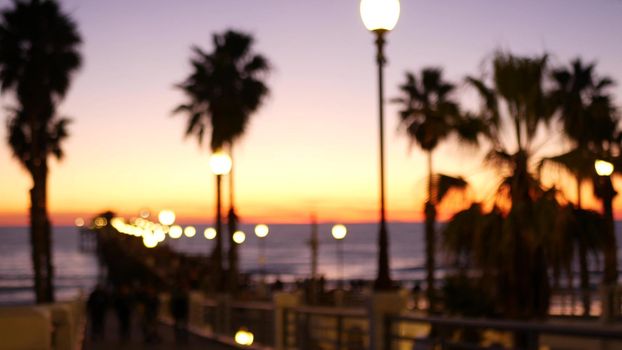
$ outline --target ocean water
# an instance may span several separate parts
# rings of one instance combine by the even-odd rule
[[[30,245],[29,240],[29,229],[25,227],[0,227],[0,304],[13,304],[30,303],[34,301],[33,284],[33,277]],[[82,290],[86,291],[96,283],[97,269],[96,259],[92,255],[80,253],[78,249],[78,233],[74,227],[54,227],[53,232],[53,254],[55,273],[54,281],[57,299],[62,300],[74,297]]]
[[[308,243],[311,236],[311,226],[307,224],[270,224],[270,233],[264,240],[265,248],[266,276],[269,281],[278,277],[286,282],[308,277],[311,270],[311,251]],[[0,227],[0,304],[30,303],[34,300],[28,227]],[[59,300],[71,298],[81,292],[87,292],[95,285],[98,271],[95,256],[79,251],[79,235],[76,227],[54,227],[53,240],[56,294]],[[393,279],[410,282],[425,279],[424,262],[423,226],[419,223],[390,223],[388,227],[390,238],[391,273]],[[344,258],[343,277],[348,280],[359,279],[373,279],[376,273],[377,235],[377,224],[349,224],[347,237],[342,241]],[[318,227],[319,250],[318,272],[329,280],[340,279],[337,254],[337,243],[330,234],[332,225],[321,223]],[[260,271],[260,242],[253,232],[254,225],[242,224],[239,228],[246,233],[246,241],[239,246],[240,267],[243,272],[256,273]],[[194,255],[208,255],[214,242],[203,238],[204,225],[196,225],[197,233],[194,238],[183,237],[176,240],[168,238],[165,242],[178,251]],[[442,254],[437,257],[438,265],[437,278],[443,275],[446,258]],[[618,241],[622,247],[622,226],[620,222],[616,224]],[[597,284],[601,275],[597,272],[592,274],[592,282]],[[622,252],[618,248],[618,258],[622,260]]]
[[[308,243],[311,233],[311,225],[270,225],[270,233],[264,240],[266,279],[272,280],[278,277],[285,281],[308,277],[311,270],[311,252]],[[28,227],[0,227],[0,304],[30,303],[34,300]],[[53,228],[53,242],[56,295],[59,300],[71,298],[82,291],[87,292],[95,285],[97,277],[97,263],[93,254],[79,251],[79,236],[77,228],[69,226]],[[423,263],[422,225],[414,223],[389,223],[392,277],[396,279],[422,279],[425,275],[421,267]],[[342,242],[344,255],[344,279],[373,279],[376,271],[376,254],[377,224],[348,224],[348,234]],[[330,234],[332,225],[320,224],[318,228],[319,251],[318,258],[318,272],[329,280],[339,278],[337,264],[337,244]],[[246,241],[239,247],[240,267],[243,272],[260,273],[260,242],[253,232],[254,225],[243,225],[239,228],[246,233]],[[202,234],[206,226],[196,224],[197,236],[190,238],[184,236],[176,240],[168,238],[165,242],[178,251],[196,255],[208,255],[215,241],[206,240]]]
[[[265,267],[269,278],[279,277],[285,280],[308,277],[311,271],[311,250],[308,243],[311,236],[311,225],[286,225],[270,225],[270,233],[265,239]],[[390,253],[393,278],[402,280],[406,279],[423,278],[423,271],[420,267],[424,264],[423,227],[420,223],[390,223],[388,227],[390,238]],[[376,270],[377,238],[378,224],[349,224],[347,235],[342,243],[344,263],[343,272],[345,279],[374,279]],[[339,274],[337,252],[337,242],[331,235],[332,224],[318,224],[319,249],[318,254],[318,272],[329,280],[340,278]],[[240,247],[240,266],[242,271],[251,272],[260,272],[260,239],[253,234],[254,226],[241,224],[240,228],[246,235],[246,240]],[[213,242],[205,239],[202,234],[206,226],[197,225],[197,236],[190,239],[171,240],[169,244],[176,250],[192,254],[208,254],[211,250]]]

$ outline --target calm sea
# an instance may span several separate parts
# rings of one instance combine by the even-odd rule
[[[28,227],[0,227],[0,304],[28,303],[34,301]],[[279,277],[283,280],[288,281],[309,276],[311,253],[308,243],[311,235],[311,225],[284,225],[270,225],[270,233],[265,239],[266,271],[269,280]],[[53,232],[54,248],[55,284],[58,299],[69,299],[82,291],[86,292],[96,284],[97,268],[96,260],[92,254],[81,252],[78,248],[78,230],[74,227],[55,227]],[[392,277],[397,280],[410,281],[424,279],[423,225],[419,223],[389,223]],[[344,279],[374,279],[376,270],[377,236],[377,224],[349,224],[347,237],[343,240],[344,262]],[[330,234],[331,225],[322,223],[318,227],[319,249],[319,273],[330,280],[338,278],[337,244]],[[240,229],[247,233],[246,240],[240,247],[240,264],[243,271],[253,273],[259,272],[260,240],[252,233],[254,225],[241,224]],[[196,225],[197,235],[192,238],[183,237],[177,240],[167,239],[166,243],[176,250],[195,255],[208,255],[214,242],[205,239],[202,234],[205,225]],[[622,243],[622,226],[618,221],[617,226],[618,242]],[[593,282],[597,283],[599,274],[593,274]],[[439,256],[439,265],[443,265],[444,257]],[[617,257],[622,258],[620,249]],[[440,268],[439,277],[444,272]]]
[[[0,227],[0,304],[30,303],[34,300],[28,227]],[[79,231],[74,227],[62,227],[54,227],[53,236],[56,293],[58,299],[69,299],[82,291],[86,292],[96,284],[97,268],[96,260],[92,254],[79,251]],[[268,280],[279,277],[283,280],[288,281],[309,276],[311,255],[308,243],[311,233],[311,225],[270,225],[270,233],[265,239],[266,272]],[[422,225],[415,223],[389,223],[391,257],[393,278],[406,280],[419,279],[425,277],[421,268],[423,262]],[[344,278],[349,279],[373,279],[376,269],[376,254],[377,224],[350,224],[348,228],[348,234],[342,243],[344,254]],[[319,273],[330,279],[338,278],[337,259],[337,245],[330,233],[332,225],[321,223],[318,227],[319,250],[318,265]],[[259,239],[253,234],[254,225],[241,224],[240,229],[247,233],[246,240],[240,247],[239,257],[242,270],[251,273],[260,271],[259,265],[260,249]],[[183,237],[176,240],[168,239],[164,241],[176,250],[195,255],[207,255],[211,250],[213,242],[204,238],[202,234],[205,225],[196,225],[197,235],[192,238]]]

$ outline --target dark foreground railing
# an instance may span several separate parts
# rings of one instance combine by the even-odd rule
[[[232,339],[238,330],[245,329],[254,335],[254,349],[295,350],[425,350],[463,349],[572,350],[588,349],[599,350],[622,349],[622,323],[604,323],[595,319],[563,318],[553,318],[546,321],[517,321],[439,317],[425,317],[422,313],[408,312],[403,301],[403,293],[390,293],[370,295],[367,306],[355,308],[307,306],[302,305],[300,296],[296,293],[281,292],[273,294],[273,302],[241,302],[224,295],[209,299],[197,292],[191,295],[191,308],[190,327],[193,332],[217,339]]]
[[[357,350],[370,349],[368,313],[363,309],[336,308],[326,307],[298,307],[284,310],[283,324],[283,338],[284,349],[312,350],[316,349]]]
[[[386,316],[385,349],[515,349],[519,350],[556,349],[622,349],[622,327],[595,323],[595,324],[560,323],[532,322],[436,317],[422,317],[414,315]]]

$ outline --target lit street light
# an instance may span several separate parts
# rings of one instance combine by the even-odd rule
[[[222,219],[221,188],[222,176],[227,174],[230,172],[232,164],[230,157],[225,153],[219,150],[213,153],[210,158],[209,163],[211,170],[216,176],[216,230],[218,233],[222,232]],[[222,282],[222,241],[221,234],[216,235],[216,244],[212,255],[215,265],[215,271],[214,280],[216,281],[217,289],[222,290],[221,280]]]
[[[253,344],[254,338],[254,334],[246,329],[244,328],[240,328],[236,333],[234,337],[234,340],[236,344],[243,346],[250,346]]]
[[[170,210],[163,210],[159,212],[158,218],[159,222],[163,225],[170,226],[175,223],[176,216],[174,212]]]
[[[602,160],[596,160],[594,165],[597,175],[595,187],[595,193],[602,201],[605,224],[604,247],[604,266],[602,286],[602,290],[603,296],[601,317],[607,321],[611,321],[617,316],[619,308],[616,296],[617,283],[618,279],[617,261],[617,245],[615,233],[615,226],[612,207],[613,200],[617,193],[614,188],[611,180],[611,176],[614,170],[614,165],[608,161]]]
[[[265,266],[266,262],[265,249],[265,239],[269,233],[269,227],[263,223],[256,225],[254,230],[255,234],[259,239],[259,261],[260,267],[261,283],[263,283],[265,279]]]
[[[74,222],[76,227],[82,228],[85,224],[85,222],[83,218],[79,217],[77,218],[76,218]]]
[[[599,176],[609,176],[613,173],[614,169],[614,165],[611,163],[607,161],[603,160],[596,160],[594,164],[594,165],[596,172]]]
[[[183,229],[179,226],[178,225],[174,225],[170,227],[168,235],[169,235],[170,238],[177,239],[181,237],[183,233]]]
[[[241,244],[245,241],[246,237],[245,233],[243,231],[239,231],[239,230],[235,232],[234,233],[232,237],[233,242],[239,245],[240,244]]]
[[[337,243],[337,257],[339,273],[338,285],[338,289],[341,290],[343,289],[343,282],[344,278],[343,267],[343,245],[342,240],[346,237],[347,233],[347,229],[343,224],[338,224],[333,226],[331,232],[333,237]]]
[[[192,226],[187,226],[184,230],[184,235],[189,238],[191,238],[195,236],[196,234],[196,228]]]
[[[217,231],[213,228],[211,227],[204,229],[204,237],[209,240],[213,240],[217,235]]]
[[[393,288],[390,276],[388,249],[388,234],[386,225],[385,206],[385,186],[384,163],[384,131],[383,110],[384,106],[383,81],[383,67],[386,61],[383,51],[385,40],[385,34],[394,28],[398,21],[400,10],[400,4],[399,0],[361,0],[360,5],[360,12],[362,20],[366,28],[375,34],[376,38],[375,42],[377,50],[376,60],[378,71],[379,113],[379,157],[380,179],[380,217],[378,241],[378,268],[376,280],[374,286],[378,290],[385,290]]]

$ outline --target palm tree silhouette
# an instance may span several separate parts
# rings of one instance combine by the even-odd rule
[[[507,198],[510,208],[501,229],[505,244],[495,249],[505,249],[503,263],[499,268],[500,284],[504,286],[505,312],[507,316],[518,318],[543,317],[547,315],[550,294],[544,242],[544,237],[550,227],[550,217],[546,217],[544,208],[548,209],[553,206],[550,191],[543,191],[539,183],[530,171],[531,160],[534,150],[534,142],[537,131],[551,120],[554,110],[544,89],[544,82],[547,72],[547,56],[533,57],[520,57],[498,51],[493,58],[492,87],[487,86],[485,81],[471,77],[466,80],[481,94],[482,102],[479,116],[490,128],[489,137],[493,147],[487,158],[490,163],[498,165],[500,170],[505,170],[507,174],[500,187],[500,194]],[[504,131],[514,135],[514,145],[508,145]]]
[[[478,141],[478,134],[484,131],[483,126],[479,119],[466,115],[462,115],[457,104],[452,97],[454,85],[443,80],[441,68],[423,68],[419,78],[412,73],[406,73],[406,82],[400,86],[402,96],[392,100],[402,106],[399,115],[401,124],[409,138],[427,153],[428,165],[427,199],[424,206],[425,220],[425,236],[427,297],[432,311],[434,303],[434,286],[435,254],[436,250],[435,237],[436,207],[438,203],[437,189],[434,185],[433,177],[433,152],[439,144],[452,135],[457,135],[461,141],[476,145]]]
[[[599,147],[601,141],[611,140],[616,129],[616,121],[611,119],[611,114],[600,117],[594,115],[596,104],[602,103],[601,97],[607,88],[613,85],[613,81],[609,78],[599,78],[594,75],[595,64],[585,64],[578,58],[571,62],[570,67],[563,67],[555,69],[551,74],[554,85],[552,93],[552,102],[559,110],[560,121],[563,127],[564,135],[572,142],[575,148],[561,161],[569,161],[564,164],[569,165],[568,169],[575,175],[577,183],[577,207],[581,209],[581,188],[582,182],[593,174],[593,164],[587,164],[591,158],[589,152]],[[583,168],[584,164],[589,166]]]
[[[52,155],[60,159],[63,155],[61,143],[68,135],[67,130],[68,119],[58,117],[56,107],[68,90],[72,74],[80,67],[81,57],[78,50],[81,40],[75,24],[68,16],[62,13],[56,1],[25,1],[15,0],[12,7],[2,11],[0,26],[0,86],[3,93],[10,91],[14,94],[17,105],[12,111],[8,123],[9,144],[15,156],[32,176],[33,186],[30,192],[30,234],[35,282],[35,295],[38,303],[54,301],[51,228],[47,207],[47,191],[48,157]]]
[[[214,34],[212,38],[214,49],[208,53],[197,47],[193,47],[194,56],[191,60],[193,71],[179,86],[187,96],[188,102],[179,106],[175,111],[188,115],[186,135],[193,135],[197,137],[201,145],[205,132],[211,130],[210,146],[213,151],[226,147],[233,153],[233,145],[244,133],[247,128],[250,116],[258,110],[270,90],[263,80],[271,68],[265,57],[252,51],[254,40],[249,34],[228,30],[221,34]],[[230,187],[229,238],[229,274],[228,285],[231,292],[235,291],[237,280],[237,247],[232,238],[237,222],[233,200],[233,172],[229,175]],[[219,231],[212,256],[216,259],[217,276],[222,274],[222,239]]]
[[[576,210],[570,211],[573,215],[568,218],[576,224],[569,226],[568,234],[565,238],[570,240],[571,247],[576,246],[579,261],[583,308],[585,317],[589,315],[590,305],[588,258],[588,253],[594,253],[607,248],[593,238],[600,236],[593,230],[574,230],[578,227],[593,228],[597,226],[589,222],[593,217],[592,213],[582,209],[581,186],[586,179],[594,178],[594,171],[593,166],[596,159],[603,156],[603,145],[613,142],[618,132],[618,122],[613,112],[610,99],[606,95],[606,89],[612,85],[613,81],[609,78],[596,77],[595,71],[595,63],[585,64],[579,57],[571,62],[570,67],[563,67],[553,70],[551,75],[554,85],[551,95],[553,104],[558,108],[560,121],[566,138],[572,142],[573,148],[569,151],[560,155],[542,159],[540,168],[546,163],[551,163],[563,167],[576,177],[577,191]]]

